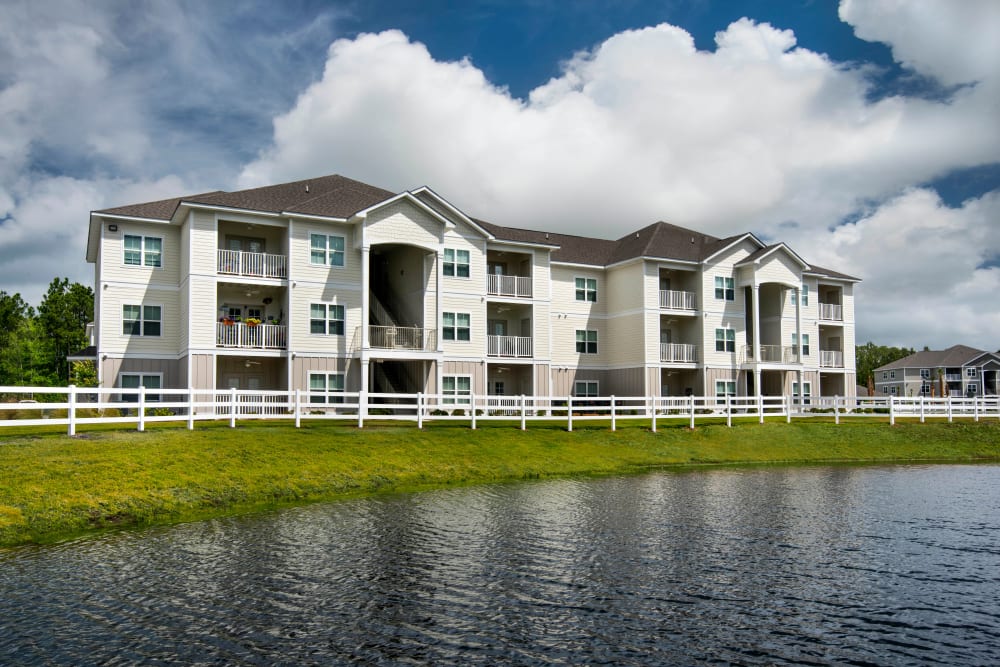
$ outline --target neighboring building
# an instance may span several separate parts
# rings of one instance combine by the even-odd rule
[[[919,396],[974,396],[978,395],[997,396],[1000,383],[1000,355],[962,345],[956,345],[941,351],[924,350],[880,367],[874,370],[876,395]]]
[[[101,386],[226,389],[236,388],[444,393],[460,404],[469,394],[582,395],[785,395],[798,393],[800,382],[806,396],[855,394],[853,287],[858,279],[811,265],[782,243],[767,246],[750,233],[720,239],[659,221],[614,241],[504,227],[471,218],[427,187],[396,194],[339,176],[325,177],[235,192],[213,192],[92,212],[86,258],[95,265],[95,351]]]

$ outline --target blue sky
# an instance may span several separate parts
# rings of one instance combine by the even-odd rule
[[[87,282],[93,274],[83,252],[89,210],[213,189],[232,189],[336,172],[394,190],[427,184],[473,215],[501,224],[614,237],[661,219],[720,235],[748,231],[789,244],[809,261],[860,276],[857,304],[859,342],[938,347],[959,343],[1000,349],[1000,314],[993,301],[1000,284],[1000,99],[1000,4],[990,0],[834,1],[488,2],[86,2],[78,0],[12,1],[0,5],[0,288],[36,301],[56,273]]]

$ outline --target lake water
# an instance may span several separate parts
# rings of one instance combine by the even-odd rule
[[[1000,465],[727,469],[466,488],[303,507],[264,515],[110,534],[51,546],[0,551],[0,664],[288,664],[755,664],[1000,664]]]

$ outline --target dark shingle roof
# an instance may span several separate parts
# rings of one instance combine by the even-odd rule
[[[221,193],[220,190],[186,197],[178,197],[150,202],[123,206],[95,211],[95,213],[161,220],[167,220],[172,216],[178,205],[183,200],[204,197]]]
[[[876,371],[910,368],[960,367],[985,353],[985,351],[963,345],[955,345],[944,350],[936,351],[930,350],[920,351],[877,368]]]
[[[818,266],[814,264],[811,264],[807,272],[811,274],[819,275],[832,278],[855,281],[859,281],[860,279],[855,277]]]
[[[392,192],[336,175],[232,192],[225,192],[185,199],[196,203],[275,213],[291,212],[337,218],[346,218],[357,212],[394,196]]]

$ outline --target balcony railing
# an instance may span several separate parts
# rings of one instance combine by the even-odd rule
[[[945,382],[962,382],[962,374],[945,373]]]
[[[697,362],[697,345],[685,344],[660,343],[660,362],[694,363]]]
[[[821,320],[836,321],[843,321],[843,309],[841,305],[828,303],[819,303],[819,317]]]
[[[528,298],[532,297],[532,277],[489,274],[487,289],[489,295],[520,297],[524,297]]]
[[[660,307],[665,309],[682,310],[696,310],[695,292],[664,290],[660,290],[659,295]]]
[[[436,341],[435,330],[416,327],[409,327],[370,325],[368,328],[370,348],[401,350],[431,351],[435,349]]]
[[[231,324],[217,323],[217,347],[245,349],[285,349],[287,345],[287,326],[266,324],[249,325],[245,323],[238,322]]]
[[[532,355],[532,337],[488,335],[488,356],[497,357],[507,357],[530,358]]]
[[[218,273],[223,274],[249,277],[270,278],[287,278],[287,259],[285,255],[278,255],[262,253],[256,253],[218,249]]]
[[[765,363],[798,363],[799,360],[797,347],[793,346],[769,345],[760,345],[760,362]],[[746,361],[750,362],[754,361],[753,354],[754,350],[752,345],[744,346],[744,353]]]
[[[844,368],[844,356],[842,351],[838,351],[820,350],[820,366],[828,368]]]

